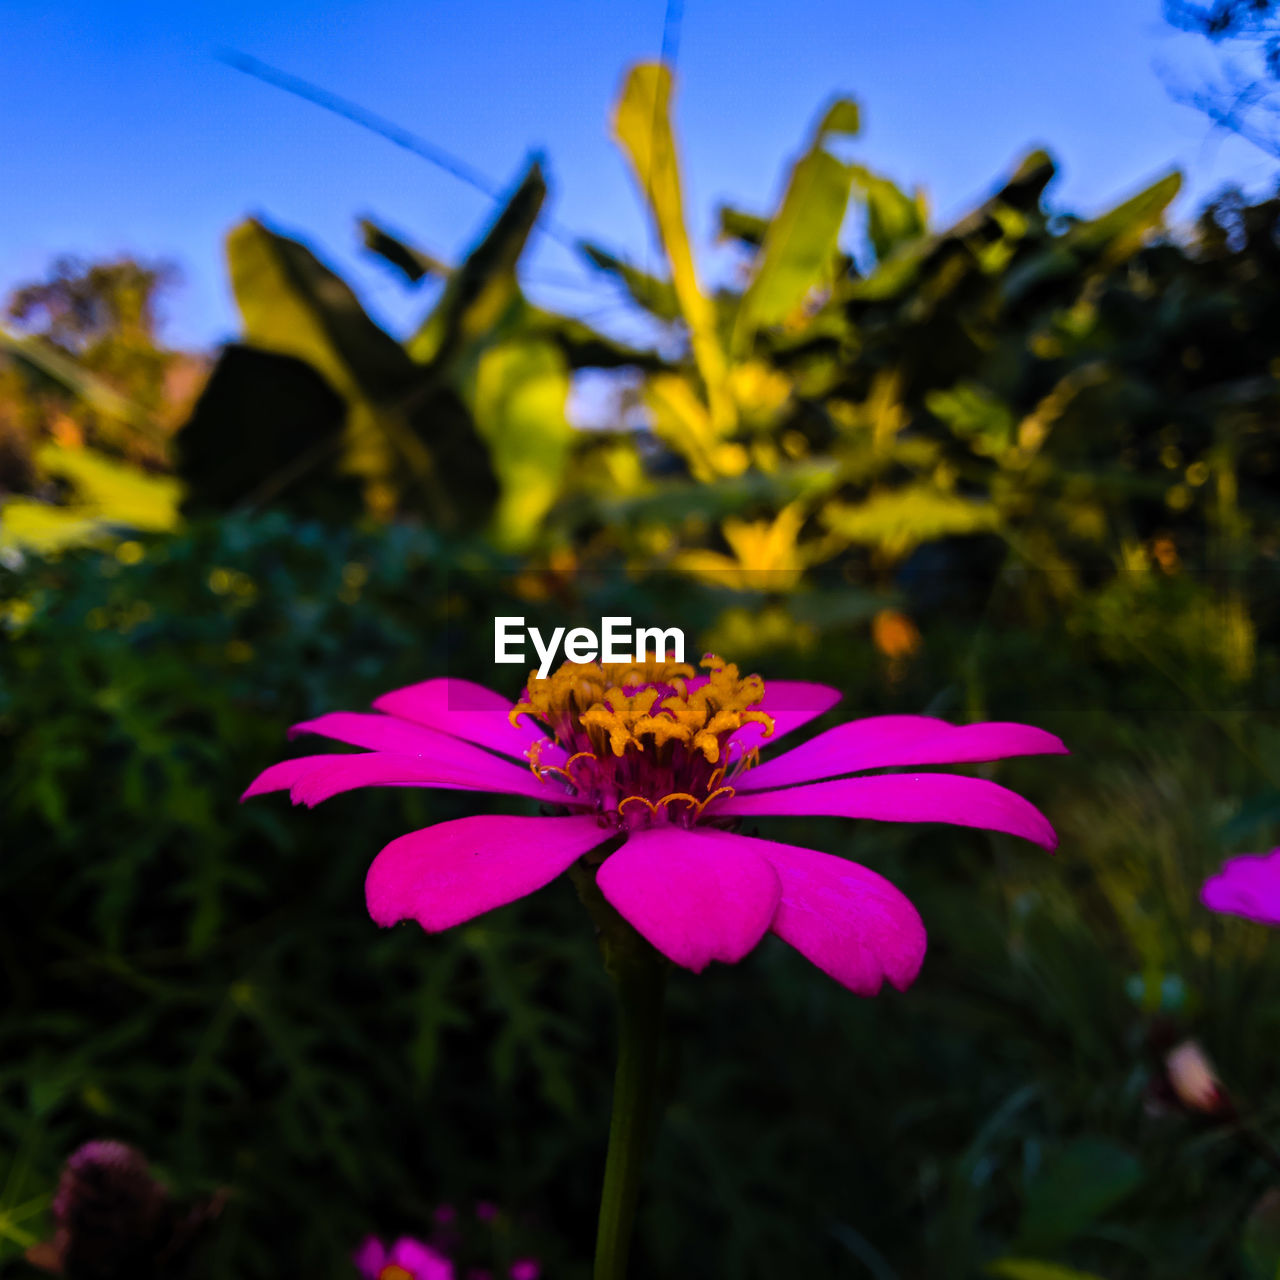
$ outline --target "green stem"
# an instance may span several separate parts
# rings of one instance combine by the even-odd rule
[[[652,1128],[666,968],[665,959],[622,918],[604,898],[595,880],[595,866],[582,860],[570,869],[571,877],[596,926],[606,970],[614,980],[618,1004],[619,1044],[608,1145],[601,1198],[593,1278],[597,1280],[625,1280],[643,1165]]]
[[[642,1170],[651,1129],[658,1056],[665,975],[660,959],[651,951],[629,948],[624,956],[615,955],[612,967],[617,989],[619,1013],[619,1045],[608,1146],[601,1199],[593,1280],[624,1280]]]

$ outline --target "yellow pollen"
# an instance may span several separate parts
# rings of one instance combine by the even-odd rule
[[[700,665],[709,671],[705,683],[691,690],[688,685],[694,674],[689,664],[650,661],[616,664],[565,663],[547,678],[529,677],[526,699],[514,705],[509,717],[514,725],[526,714],[543,724],[567,746],[575,735],[590,741],[590,755],[622,757],[631,747],[637,752],[661,751],[671,743],[682,744],[690,754],[700,753],[709,764],[720,764],[722,744],[731,733],[749,723],[762,724],[765,738],[773,734],[773,718],[758,708],[766,689],[759,675],[741,676],[737,667],[709,654]]]
[[[411,1273],[404,1268],[394,1263],[383,1267],[379,1273],[378,1280],[413,1280]]]

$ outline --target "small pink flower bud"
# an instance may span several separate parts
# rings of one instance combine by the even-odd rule
[[[1194,1040],[1186,1040],[1166,1054],[1165,1065],[1170,1085],[1179,1102],[1187,1109],[1208,1115],[1221,1116],[1230,1112],[1231,1104],[1211,1063],[1201,1046]]]

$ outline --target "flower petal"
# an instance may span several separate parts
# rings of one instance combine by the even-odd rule
[[[864,997],[877,994],[886,978],[897,990],[904,990],[917,976],[926,951],[926,930],[915,907],[895,886],[874,871],[846,859],[803,848],[740,836],[725,837],[749,842],[773,865],[782,885],[781,899],[770,930],[847,988]]]
[[[925,773],[921,774],[895,774],[821,782],[779,790],[741,794],[713,801],[706,812],[713,816],[744,816],[795,814],[865,818],[886,821],[937,822],[995,830],[1023,837],[1052,850],[1057,844],[1057,836],[1046,817],[1026,799],[1008,789],[987,780],[949,774]]]
[[[603,861],[596,878],[604,897],[657,949],[681,966],[700,972],[712,959],[735,963],[754,948],[771,922],[779,900],[780,886],[776,872],[753,849],[715,838],[704,832],[668,825],[633,832],[623,847]]]
[[[431,728],[519,759],[525,758],[531,745],[546,736],[545,729],[525,717],[513,727],[508,718],[513,705],[512,700],[471,681],[445,677],[433,679],[383,694],[372,703],[375,709],[404,720]],[[545,754],[547,763],[560,763]]]
[[[1215,912],[1232,914],[1269,926],[1280,926],[1280,847],[1267,854],[1244,854],[1227,859],[1220,871],[1205,881],[1199,898],[1204,905]]]
[[[824,779],[871,768],[978,762],[1035,754],[1068,754],[1067,749],[1058,737],[1032,726],[1005,722],[985,722],[957,727],[932,717],[893,715],[862,719],[839,725],[740,776],[735,785],[739,791],[750,791]]]
[[[833,707],[842,697],[840,691],[829,686],[810,682],[781,680],[767,680],[764,697],[758,709],[767,712],[774,720],[774,731],[766,738],[763,726],[757,723],[747,724],[733,734],[729,744],[729,760],[738,759],[748,751],[769,745]]]
[[[368,1236],[352,1257],[355,1267],[366,1280],[376,1280],[387,1261],[387,1251],[378,1237]]]
[[[384,927],[411,918],[430,931],[443,930],[538,890],[568,868],[576,859],[606,839],[609,833],[591,816],[553,817],[474,816],[441,823],[397,838],[377,855],[366,878],[366,902],[374,922]]]
[[[415,1280],[453,1280],[453,1268],[448,1259],[424,1243],[408,1237],[402,1237],[393,1244],[388,1261],[402,1268]]]
[[[325,736],[338,741],[376,751],[412,757],[449,766],[465,765],[483,771],[493,764],[507,770],[513,767],[508,761],[495,757],[493,753],[450,734],[389,715],[347,712],[333,712],[290,727],[290,736],[309,733]],[[540,762],[547,764],[559,764],[564,758],[563,750],[548,741],[539,754]],[[527,762],[519,771],[527,772]]]
[[[547,803],[572,805],[580,803],[558,776],[551,773],[540,780],[529,771],[489,754],[482,765],[435,764],[418,758],[381,752],[358,752],[305,758],[314,763],[293,782],[290,789],[293,803],[312,806],[343,792],[370,786],[415,786],[446,789],[475,790],[530,797]]]
[[[338,711],[324,714],[314,719],[293,725],[289,730],[289,738],[304,734],[313,734],[365,749],[407,755],[441,756],[451,745],[459,753],[489,754],[447,733],[386,714]]]
[[[255,778],[241,796],[241,802],[258,795],[292,788],[300,779],[313,770],[325,767],[334,757],[328,754],[292,758],[269,766]]]

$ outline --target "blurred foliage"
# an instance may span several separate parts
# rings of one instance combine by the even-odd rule
[[[710,289],[699,269],[685,209],[669,69],[641,63],[626,75],[611,122],[666,257],[666,273],[643,270],[612,249],[581,241],[582,262],[619,287],[636,328],[656,335],[649,350],[528,302],[518,279],[524,252],[543,219],[547,188],[541,160],[532,159],[460,264],[452,266],[367,218],[360,223],[364,246],[428,301],[418,328],[400,341],[374,323],[354,293],[306,244],[254,219],[235,227],[226,241],[231,282],[243,321],[242,340],[226,348],[182,432],[174,461],[191,515],[278,506],[304,516],[410,518],[450,535],[482,533],[496,549],[667,567],[718,578],[742,557],[748,528],[795,588],[820,564],[879,587],[923,549],[947,541],[955,563],[982,575],[1000,558],[1043,571],[1042,583],[1085,609],[1139,568],[1247,567],[1256,549],[1280,543],[1275,492],[1280,202],[1225,195],[1175,236],[1162,221],[1180,180],[1172,173],[1091,220],[1058,211],[1045,199],[1055,166],[1046,152],[1031,152],[987,200],[947,229],[931,226],[925,196],[852,159],[862,113],[850,98],[828,102],[784,179],[776,207],[766,215],[721,208],[720,233],[738,247],[738,280]],[[101,352],[145,348],[161,271],[112,263],[15,294],[14,317],[42,329],[39,351],[75,358],[74,372],[105,376],[121,363]],[[573,379],[589,369],[613,371],[615,426],[584,432],[569,423]],[[153,409],[155,387],[127,403]]]
[[[167,349],[159,338],[159,298],[177,282],[173,266],[124,259],[90,264],[66,258],[56,261],[47,280],[15,288],[4,306],[5,327],[0,333],[0,547],[25,546],[41,550],[108,536],[113,529],[159,530],[173,527],[177,519],[178,485],[168,473],[172,435],[188,414],[207,367],[203,358]]]
[[[250,348],[303,360],[346,409],[318,405],[308,426],[297,413],[266,417],[273,384],[230,347],[182,441],[192,511],[284,503],[309,514],[333,509],[336,482],[355,477],[374,515],[410,514],[443,531],[479,529],[498,547],[541,554],[572,546],[582,562],[616,557],[716,576],[741,559],[744,527],[769,530],[769,565],[789,570],[793,587],[821,563],[880,585],[920,547],[944,540],[994,541],[1017,563],[1039,569],[1058,596],[1083,599],[1141,566],[1246,565],[1257,545],[1276,546],[1277,264],[1277,202],[1224,197],[1175,238],[1162,223],[1180,180],[1173,173],[1091,220],[1055,211],[1044,200],[1055,166],[1044,152],[1031,152],[992,196],[948,229],[931,227],[925,197],[846,157],[861,125],[857,104],[838,98],[824,108],[768,216],[721,209],[721,234],[738,245],[742,282],[710,291],[699,273],[685,210],[668,69],[643,63],[627,75],[613,115],[613,133],[636,178],[667,260],[667,275],[650,273],[600,245],[581,242],[583,261],[619,287],[635,318],[662,339],[646,352],[525,300],[516,272],[547,191],[536,160],[456,270],[366,219],[363,240],[411,287],[440,282],[421,327],[401,344],[375,326],[347,287],[302,245],[252,221],[232,232],[227,249]],[[616,427],[574,431],[565,410],[575,371],[592,367],[617,371]],[[221,447],[252,421],[253,448]]]

